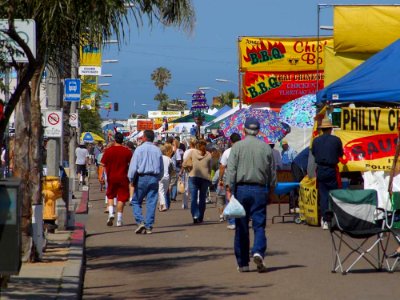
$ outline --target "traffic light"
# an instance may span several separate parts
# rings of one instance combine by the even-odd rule
[[[119,109],[118,103],[114,103],[114,111],[118,111]]]

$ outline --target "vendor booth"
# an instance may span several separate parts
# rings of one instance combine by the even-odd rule
[[[378,206],[387,209],[391,206],[388,190],[389,180],[399,136],[398,124],[400,116],[400,62],[398,58],[400,54],[400,40],[398,40],[373,56],[344,76],[317,93],[317,103],[327,102],[327,113],[338,127],[333,133],[341,139],[343,145],[344,155],[343,160],[339,164],[342,180],[349,182],[349,189],[375,189],[378,193]],[[307,224],[318,225],[318,192],[315,179],[310,173],[300,184],[300,209]],[[400,179],[397,175],[393,178],[393,191],[400,191]],[[313,136],[319,133],[314,132]]]

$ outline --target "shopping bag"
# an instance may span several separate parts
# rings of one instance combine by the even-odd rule
[[[178,180],[178,193],[183,194],[185,192],[185,188],[183,180],[180,178]]]
[[[227,218],[240,218],[246,216],[246,212],[245,212],[244,208],[236,198],[232,195],[227,206],[225,208],[223,212],[223,215]]]

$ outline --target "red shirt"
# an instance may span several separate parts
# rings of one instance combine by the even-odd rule
[[[108,181],[119,181],[128,179],[127,174],[128,176],[128,172],[130,161],[132,156],[132,152],[127,147],[121,146],[112,146],[106,150],[103,155],[101,162],[105,167]]]

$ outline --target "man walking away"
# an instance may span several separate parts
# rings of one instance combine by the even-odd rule
[[[79,181],[79,184],[85,185],[85,178],[87,171],[87,165],[89,162],[89,153],[84,142],[81,142],[75,151],[76,157],[76,170]]]
[[[117,225],[118,227],[123,225],[122,216],[125,202],[129,200],[129,181],[127,176],[129,164],[133,153],[126,147],[122,145],[124,137],[122,133],[118,132],[115,135],[115,144],[112,146],[106,149],[101,160],[101,164],[104,166],[106,174],[107,186],[106,194],[108,201],[108,212],[109,214],[107,222],[107,226],[112,226],[114,219],[114,209],[113,205],[115,196],[117,199]]]
[[[343,148],[341,140],[336,136],[331,135],[333,126],[329,118],[325,118],[321,121],[321,125],[317,128],[322,131],[322,134],[314,139],[312,145],[312,153],[315,159],[317,166],[316,175],[317,173],[317,186],[320,198],[321,226],[325,230],[329,229],[325,218],[325,214],[328,209],[328,199],[330,190],[339,188],[340,176],[337,165],[339,161],[339,158],[343,156]]]
[[[238,142],[233,146],[228,160],[226,184],[226,190],[227,198],[230,199],[232,192],[236,199],[242,204],[246,212],[246,216],[235,220],[236,224],[234,244],[234,249],[239,272],[248,272],[250,257],[249,220],[252,219],[252,223],[254,234],[254,242],[251,251],[254,263],[256,264],[259,273],[267,271],[264,260],[267,244],[267,240],[265,232],[266,222],[266,210],[268,193],[272,191],[276,184],[276,172],[274,168],[274,162],[271,147],[257,138],[260,127],[260,123],[254,118],[246,118],[245,125],[245,132],[246,136],[244,140]]]
[[[143,136],[144,143],[136,149],[130,163],[128,174],[131,184],[134,188],[134,195],[132,200],[134,217],[138,226],[135,232],[138,234],[144,233],[151,234],[154,222],[158,198],[159,182],[164,174],[163,160],[161,150],[153,144],[154,138],[154,132],[151,130],[145,130]],[[144,219],[142,212],[142,202],[146,196],[146,218]]]

